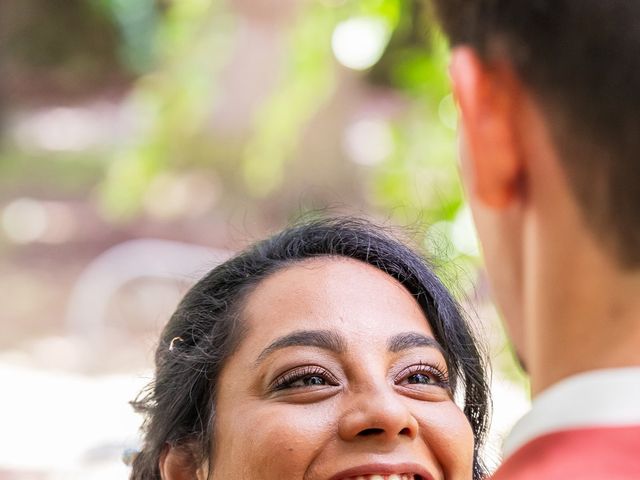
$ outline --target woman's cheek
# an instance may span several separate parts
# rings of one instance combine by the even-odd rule
[[[245,465],[244,472],[250,472],[249,478],[271,480],[300,479],[317,454],[331,437],[331,416],[327,412],[327,407],[320,405],[295,405],[279,403],[269,405],[256,405],[238,414],[241,424],[236,423],[233,433],[233,443],[244,448],[241,456]],[[230,458],[239,458],[237,453]]]
[[[473,452],[474,444],[473,431],[469,422],[463,412],[452,401],[448,406],[449,413],[443,413],[442,419],[447,420],[441,425],[440,435],[442,439],[442,447],[438,453],[446,457],[446,461],[450,466],[451,474],[448,478],[465,480],[473,478]]]
[[[431,405],[429,414],[423,417],[423,431],[426,437],[425,441],[433,450],[445,474],[445,478],[453,480],[468,480],[472,478],[473,465],[474,440],[472,428],[463,412],[452,402],[443,402],[439,405]]]

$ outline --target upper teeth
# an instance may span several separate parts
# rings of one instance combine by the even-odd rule
[[[361,475],[356,477],[352,477],[352,478],[348,480],[414,480],[414,474],[404,473],[406,474],[401,474],[381,475],[377,474],[371,475]]]

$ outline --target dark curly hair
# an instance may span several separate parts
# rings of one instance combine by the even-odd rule
[[[297,225],[253,246],[213,269],[188,292],[164,329],[155,356],[155,380],[131,404],[145,416],[143,447],[134,459],[131,480],[160,480],[159,461],[166,444],[174,447],[197,446],[193,459],[199,465],[208,460],[214,440],[212,433],[216,410],[216,388],[222,367],[243,338],[242,318],[239,313],[248,293],[267,277],[293,263],[320,256],[340,256],[358,260],[378,268],[400,282],[416,298],[445,354],[453,388],[463,392],[465,414],[471,425],[475,437],[474,480],[482,478],[486,472],[479,453],[488,428],[489,400],[485,358],[457,303],[422,257],[383,229],[363,220],[341,218],[308,221]]]

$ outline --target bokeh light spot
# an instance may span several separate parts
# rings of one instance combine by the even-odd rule
[[[335,57],[342,65],[355,70],[365,70],[376,64],[383,54],[390,37],[390,29],[385,19],[374,17],[355,17],[339,23],[334,30],[332,37],[332,47]]]
[[[345,150],[351,160],[358,164],[368,166],[373,166],[379,164],[391,155],[394,149],[394,141],[390,126],[387,122],[381,119],[362,119],[348,126],[345,132],[344,143]]]
[[[24,244],[33,242],[39,240],[46,231],[48,224],[48,218],[46,210],[42,204],[36,200],[28,198],[19,198],[9,203],[4,209],[2,215],[2,226],[8,238],[16,243]]]

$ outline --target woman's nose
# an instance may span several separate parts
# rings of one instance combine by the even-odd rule
[[[382,441],[394,441],[400,438],[414,439],[418,433],[418,423],[406,404],[406,400],[401,397],[390,388],[385,389],[377,388],[350,394],[350,400],[341,419],[338,432],[341,438],[346,441],[353,441],[365,438],[376,438]]]

